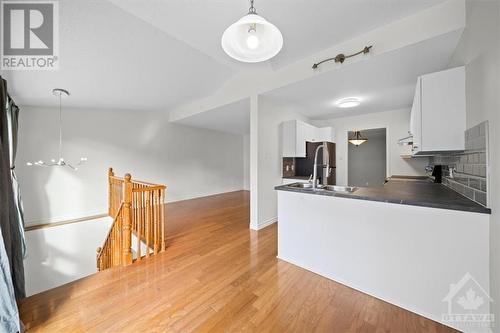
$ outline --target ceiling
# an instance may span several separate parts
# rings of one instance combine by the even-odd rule
[[[19,105],[47,106],[56,104],[57,100],[51,93],[52,88],[59,87],[68,89],[72,96],[65,101],[66,106],[85,107],[148,110],[164,110],[211,93],[235,73],[232,70],[183,42],[141,20],[107,1],[87,0],[64,0],[60,2],[60,69],[56,71],[9,71],[1,74],[8,79],[10,93]]]
[[[294,105],[297,111],[309,119],[329,119],[337,117],[350,116],[374,112],[378,112],[410,107],[413,100],[417,77],[424,74],[446,69],[461,35],[460,31],[456,31],[387,53],[367,58],[366,60],[344,65],[334,70],[313,77],[263,94],[267,98],[279,104],[288,105]],[[248,134],[250,126],[249,107],[249,100],[246,99],[226,105],[176,121],[185,125],[204,128],[236,134]],[[360,98],[362,102],[360,106],[353,108],[343,109],[336,106],[336,101],[343,98],[354,96]]]
[[[280,0],[271,1],[257,0],[255,4],[259,13],[278,26],[283,33],[285,41],[284,48],[276,58],[261,64],[242,64],[234,61],[224,54],[220,46],[220,37],[225,28],[247,12],[247,0],[215,0],[211,1],[159,0],[60,0],[60,69],[56,71],[9,71],[1,74],[8,80],[10,93],[19,105],[51,106],[58,102],[51,94],[51,88],[60,87],[71,90],[71,96],[64,105],[83,108],[150,110],[167,111],[179,105],[210,95],[236,74],[243,71],[267,70],[284,66],[304,57],[382,25],[396,20],[442,2],[443,0]]]
[[[219,131],[240,135],[249,134],[250,128],[250,99],[244,99],[239,101],[209,110],[178,121],[175,123],[196,127],[206,128]]]
[[[445,1],[443,0],[277,0],[255,0],[254,6],[259,14],[277,26],[282,32],[284,39],[284,46],[281,52],[269,62],[274,68],[278,68],[381,26]],[[256,66],[249,64],[242,64],[232,60],[224,53],[220,45],[220,38],[226,28],[248,12],[249,0],[214,0],[210,1],[160,0],[139,1],[135,0],[109,0],[115,4],[172,36],[183,41],[220,62],[241,69],[252,69]]]
[[[325,119],[337,117],[392,110],[408,107],[412,104],[417,76],[445,69],[448,65],[461,35],[459,30],[384,54],[367,58],[366,60],[343,66],[336,69],[303,81],[280,88],[264,94],[270,98],[299,106],[303,115],[312,119]],[[338,100],[347,97],[358,97],[361,101],[361,105],[353,108],[343,109],[335,105]]]

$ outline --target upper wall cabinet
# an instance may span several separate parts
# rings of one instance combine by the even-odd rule
[[[432,155],[432,153],[447,151],[459,151],[465,149],[464,136],[466,124],[465,75],[465,67],[455,68],[435,73],[424,75],[418,78],[411,112],[410,131],[413,137],[413,142],[412,155]]]
[[[306,142],[320,142],[324,141],[333,142],[332,127],[319,128],[298,120],[292,120],[282,123],[282,135],[283,149],[282,153],[283,157],[306,157]]]

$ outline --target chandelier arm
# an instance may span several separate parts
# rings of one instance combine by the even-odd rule
[[[77,170],[77,168],[72,165],[68,163],[64,164],[73,170]]]

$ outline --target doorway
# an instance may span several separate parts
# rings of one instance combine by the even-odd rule
[[[387,137],[386,128],[378,128],[374,129],[368,129],[359,131],[358,138],[367,140],[359,145],[356,145],[348,141],[348,183],[350,186],[365,187],[374,187],[383,186],[386,178],[387,162]],[[357,133],[351,130],[348,134],[348,139],[355,138]],[[355,141],[355,143],[360,143]]]

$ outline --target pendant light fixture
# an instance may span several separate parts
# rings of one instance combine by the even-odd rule
[[[62,96],[67,97],[71,94],[66,90],[57,88],[52,90],[52,92],[55,96],[59,98],[59,155],[58,159],[51,159],[51,163],[47,163],[42,160],[35,162],[27,162],[27,166],[37,166],[48,167],[57,166],[62,167],[66,166],[73,170],[78,170],[78,166],[86,162],[87,158],[82,156],[76,164],[72,164],[65,161],[62,155],[63,151],[62,126]]]
[[[255,63],[265,61],[275,56],[281,49],[283,45],[283,38],[279,29],[274,25],[258,15],[254,6],[254,0],[250,0],[250,6],[248,14],[227,28],[223,33],[221,42],[223,50],[231,57],[242,62]]]
[[[355,131],[353,137],[349,138],[348,142],[356,146],[358,146],[368,141],[368,139],[363,137],[362,136],[360,131]]]

